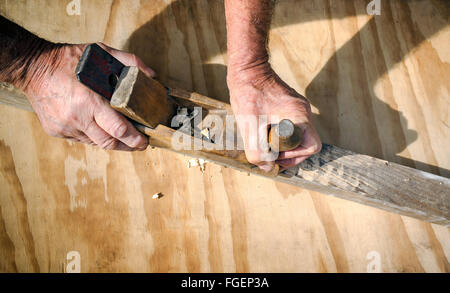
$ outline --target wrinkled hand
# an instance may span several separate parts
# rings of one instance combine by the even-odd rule
[[[129,151],[146,149],[149,140],[136,130],[127,119],[110,107],[108,101],[81,84],[76,78],[75,69],[78,62],[86,45],[68,45],[61,48],[59,56],[60,60],[50,72],[46,72],[37,84],[32,83],[25,92],[42,125],[43,129],[50,135],[84,143],[97,145],[104,149]],[[112,55],[127,66],[137,66],[145,74],[151,78],[155,72],[149,68],[135,55],[109,48],[103,44],[99,44]]]
[[[284,83],[270,68],[263,70],[256,70],[250,69],[234,72],[230,70],[227,78],[230,91],[230,99],[233,112],[244,143],[245,153],[248,161],[258,166],[264,171],[269,172],[274,168],[275,162],[285,169],[297,165],[305,159],[321,150],[321,142],[319,136],[312,123],[310,105],[308,100]],[[259,130],[263,129],[266,133],[270,124],[276,124],[283,119],[289,119],[303,130],[303,139],[301,145],[297,148],[291,151],[281,152],[276,160],[269,153],[269,149],[258,145],[258,148],[250,147],[252,141],[258,140],[256,136]],[[263,121],[257,125],[249,121],[266,114],[267,118],[266,123]]]

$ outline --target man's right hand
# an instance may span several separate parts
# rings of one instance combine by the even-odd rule
[[[75,74],[75,69],[86,45],[67,45],[57,49],[62,50],[58,55],[59,60],[54,64],[54,68],[42,67],[47,69],[36,82],[32,80],[25,90],[25,92],[45,131],[52,136],[64,138],[74,141],[97,145],[103,149],[131,151],[138,150],[145,150],[148,145],[148,139],[134,128],[132,124],[123,116],[110,107],[108,101],[86,87],[77,80]],[[155,73],[149,68],[135,55],[113,49],[102,44],[98,44],[127,66],[136,66],[149,77],[153,77]]]
[[[270,172],[277,162],[284,170],[297,165],[312,155],[318,153],[322,146],[320,138],[313,124],[310,104],[307,99],[288,86],[271,68],[267,62],[258,66],[239,71],[231,65],[229,66],[227,79],[230,92],[231,107],[236,117],[236,121],[244,142],[246,156],[249,162],[258,166],[266,172]],[[266,139],[259,130],[263,129],[266,135],[270,125],[279,123],[281,119],[288,119],[302,129],[303,137],[301,145],[290,151],[281,152],[277,158],[273,158],[268,149],[256,144],[252,146],[252,142],[258,142],[260,137]],[[259,117],[265,117],[266,121],[260,121]]]

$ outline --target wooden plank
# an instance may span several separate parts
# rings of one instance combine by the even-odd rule
[[[0,105],[0,260],[0,272],[62,272],[68,264],[67,255],[70,251],[80,252],[81,272],[450,272],[450,228],[381,210],[213,164],[206,163],[202,172],[189,157],[158,148],[132,153],[105,151],[90,146],[72,143],[46,135],[34,114]],[[344,148],[446,177],[450,176],[448,101],[450,90],[449,76],[448,7],[446,0],[424,1],[382,0],[381,15],[367,16],[365,0],[345,1],[311,1],[277,0],[269,43],[272,66],[285,81],[311,101],[314,123],[324,141]],[[84,43],[103,40],[108,45],[135,53],[158,74],[158,79],[167,85],[227,101],[226,78],[226,33],[224,25],[223,1],[192,0],[162,1],[82,1],[81,15],[68,16],[65,11],[66,1],[0,1],[0,12],[36,33],[54,41]],[[165,196],[157,200],[150,198],[159,191]]]
[[[409,216],[446,226],[450,226],[450,179],[372,157],[355,153],[329,144],[323,144],[321,152],[309,158],[298,166],[285,171],[276,178],[282,182],[364,204],[376,207],[387,211]],[[214,145],[198,151],[179,151],[187,154],[205,158],[219,164],[239,170],[253,173],[270,178],[271,176],[239,164],[239,161],[227,160],[222,153],[215,151]],[[145,132],[153,138],[154,145],[171,149],[172,145],[171,135],[166,133],[165,127],[154,129],[145,129]],[[208,101],[213,99],[195,93],[183,96],[187,101],[191,95],[209,108],[213,108],[212,104],[208,105]]]
[[[372,157],[355,153],[332,145],[323,144],[320,154],[310,157],[296,168],[289,169],[285,172],[286,177],[280,181],[331,195],[379,208],[384,210],[409,216],[445,226],[450,226],[450,179]]]
[[[218,154],[213,151],[177,151],[184,154],[208,160],[223,166],[269,178],[292,185],[367,205],[398,214],[409,216],[429,222],[450,227],[450,179],[372,157],[359,154],[334,146],[323,143],[321,152],[309,158],[297,166],[287,170],[276,176],[262,172],[249,165],[238,164],[235,159],[224,157],[222,153]],[[174,133],[161,133],[169,129],[162,127],[157,129],[145,129],[146,134],[157,137],[151,141],[151,145],[165,148],[171,150],[171,140],[158,140],[159,136],[170,137]]]
[[[329,144],[323,144],[321,152],[309,158],[298,166],[289,169],[278,175],[275,179],[289,184],[379,208],[384,210],[446,226],[450,226],[450,179],[372,157],[355,153]],[[205,159],[224,166],[266,177],[272,178],[278,173],[278,169],[270,173],[263,172],[247,161],[243,151],[226,151],[214,144],[192,137],[191,149],[178,150],[178,152],[192,156]],[[172,138],[176,131],[164,125],[159,125],[155,128],[135,125],[142,131],[151,137],[150,145],[173,150]],[[212,111],[217,102],[210,98],[194,93],[187,94],[184,92],[182,96],[184,100],[203,105]],[[196,143],[204,147],[200,150],[194,150],[193,147]],[[24,104],[23,99],[19,99],[19,108]],[[229,108],[222,104],[218,110]],[[168,90],[173,94],[181,91],[173,90]],[[0,95],[0,102],[4,99]]]
[[[30,104],[28,100],[24,94],[13,86],[9,84],[2,82],[0,82],[0,103],[7,105],[13,106],[21,109],[29,111],[33,111],[33,109]]]

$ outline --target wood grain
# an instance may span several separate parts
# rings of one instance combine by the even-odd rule
[[[22,91],[7,83],[0,82],[0,103],[3,104],[12,106],[25,110],[29,111],[33,111],[33,110],[28,100]]]
[[[365,155],[358,154],[329,144],[322,144],[321,151],[302,162],[297,166],[282,172],[277,164],[271,172],[267,173],[248,162],[242,149],[235,149],[237,130],[234,119],[231,120],[232,126],[227,121],[230,105],[199,94],[173,89],[167,89],[155,80],[141,77],[141,86],[136,86],[139,70],[135,67],[125,70],[111,100],[112,107],[138,123],[132,122],[138,130],[149,136],[149,145],[166,149],[252,174],[258,175],[310,190],[369,205],[387,211],[409,216],[429,222],[450,227],[450,179]],[[156,99],[163,100],[159,108],[164,108],[169,100],[175,105],[192,108],[201,106],[206,115],[196,127],[205,127],[210,116],[220,120],[222,125],[216,125],[220,133],[214,134],[221,137],[216,141],[209,141],[194,136],[189,130],[188,134],[169,127],[167,112],[156,113],[152,118],[153,109],[150,101],[157,102]],[[283,122],[292,127],[290,135],[293,141],[279,141],[286,147],[283,151],[292,149],[299,145],[301,137],[301,129],[288,120]],[[6,99],[6,104],[22,108],[27,101],[26,97],[21,97],[16,104],[10,99]],[[269,134],[269,144],[272,148],[279,146],[271,141],[277,134],[272,128]],[[139,100],[146,96],[154,98]],[[234,149],[230,150],[226,147],[232,145]],[[173,95],[168,98],[167,91]],[[4,100],[0,94],[0,103]],[[158,87],[160,91],[151,90]]]
[[[379,254],[381,272],[450,272],[450,234],[447,228],[324,195],[207,163],[203,173],[196,167],[187,168],[189,158],[160,149],[152,149],[139,153],[110,152],[49,137],[44,133],[35,115],[0,105],[1,168],[0,173],[0,270],[25,272],[40,271],[62,272],[67,263],[66,254],[74,249],[81,254],[81,272],[365,272]],[[324,141],[353,151],[409,166],[449,178],[450,160],[448,155],[449,129],[449,45],[448,6],[446,1],[382,1],[381,15],[375,17],[366,15],[366,1],[312,1],[284,0],[277,3],[269,44],[273,66],[286,82],[309,98],[313,106],[314,121]],[[82,1],[85,9],[105,13],[87,21],[87,14],[67,17],[64,5],[33,1],[0,1],[0,12],[49,39],[82,42],[103,39],[107,44],[134,52],[156,71],[163,84],[190,90],[226,101],[228,96],[225,83],[226,43],[222,1],[131,1]],[[165,195],[159,201],[151,198],[158,191]],[[92,19],[99,23],[91,32]]]
[[[169,99],[166,88],[158,82],[145,76],[137,67],[126,67],[122,72],[115,91],[110,102],[111,106],[116,110],[135,121],[148,127],[155,127],[160,124],[170,126],[171,119],[175,114],[175,106]]]

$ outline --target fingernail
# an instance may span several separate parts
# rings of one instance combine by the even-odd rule
[[[270,172],[273,168],[273,166],[271,165],[260,165],[259,168],[264,171],[266,172]]]
[[[138,136],[137,139],[136,149],[145,149],[148,145],[148,139],[147,139],[142,136]]]
[[[147,71],[153,79],[154,78],[156,77],[156,72],[150,68],[148,67],[147,66]]]

